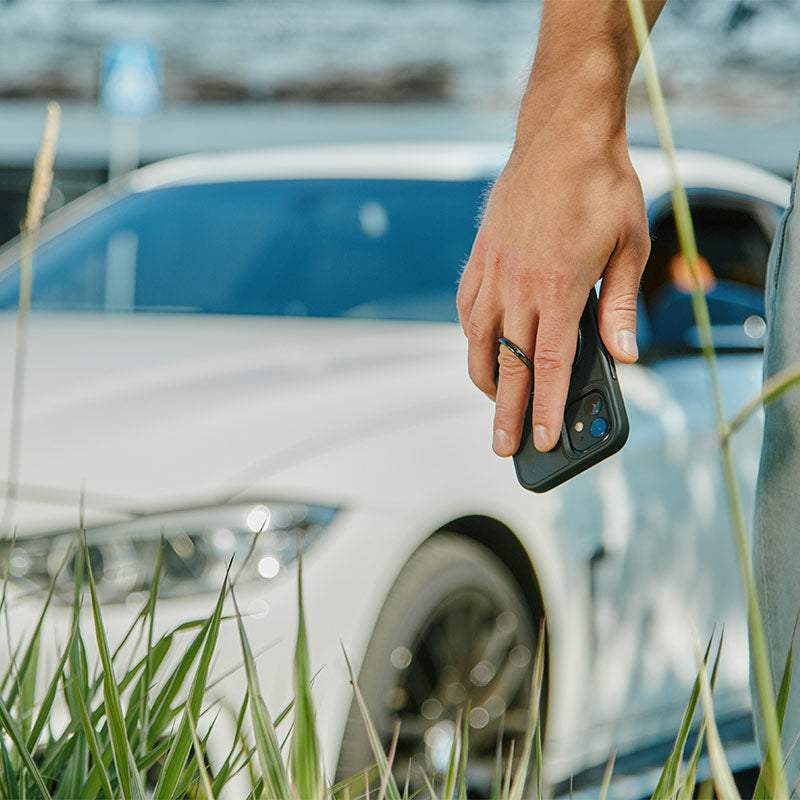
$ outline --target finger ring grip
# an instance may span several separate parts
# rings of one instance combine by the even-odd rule
[[[518,346],[508,339],[504,337],[500,337],[498,340],[499,344],[507,348],[511,352],[533,373],[533,365],[529,358],[525,354]]]

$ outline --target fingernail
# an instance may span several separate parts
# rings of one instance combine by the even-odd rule
[[[542,452],[546,452],[551,449],[549,439],[547,428],[543,425],[535,425],[533,429],[533,439],[536,449]]]
[[[618,331],[617,341],[620,348],[625,354],[632,358],[638,358],[638,350],[636,341],[636,337],[633,331],[626,329]]]
[[[511,454],[511,440],[507,433],[501,429],[496,429],[493,438],[493,449],[496,454],[500,456],[507,456]]]

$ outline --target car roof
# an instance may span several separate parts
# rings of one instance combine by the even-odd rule
[[[162,161],[137,170],[124,180],[132,191],[145,191],[168,187],[251,180],[300,179],[335,179],[488,180],[497,176],[508,158],[510,145],[496,142],[405,142],[401,143],[358,143],[286,147],[222,153],[188,155]],[[705,188],[753,195],[782,206],[789,202],[789,183],[776,175],[742,162],[710,154],[684,150],[678,152],[679,171],[684,184],[690,188]],[[631,147],[631,156],[648,200],[669,192],[671,187],[671,174],[666,156],[657,148]]]

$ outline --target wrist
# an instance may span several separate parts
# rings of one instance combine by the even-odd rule
[[[514,147],[525,148],[535,136],[550,131],[560,138],[595,140],[599,145],[625,140],[627,90],[633,66],[628,67],[617,55],[598,50],[592,53],[583,52],[578,67],[565,59],[561,67],[554,69],[546,65],[534,65],[529,83],[520,106]]]

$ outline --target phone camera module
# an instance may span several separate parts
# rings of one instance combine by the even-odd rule
[[[584,453],[599,445],[608,435],[612,429],[607,413],[600,415],[605,407],[605,399],[602,393],[594,391],[579,398],[568,406],[565,415],[565,423],[570,444],[573,450],[579,453]]]

